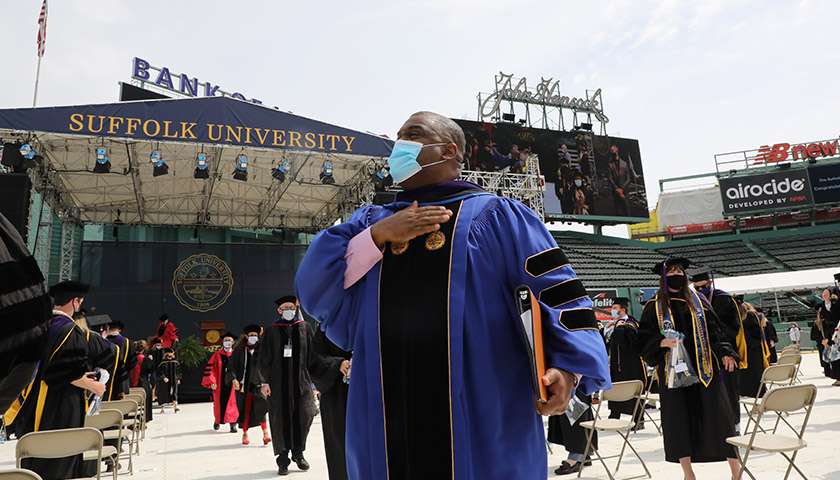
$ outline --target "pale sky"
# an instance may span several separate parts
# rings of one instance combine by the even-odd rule
[[[491,91],[498,71],[527,77],[533,83],[541,77],[558,79],[564,95],[583,96],[585,90],[603,89],[604,112],[609,116],[608,134],[639,139],[650,205],[656,205],[659,178],[714,172],[714,154],[785,142],[792,143],[836,138],[840,130],[835,119],[840,108],[840,51],[837,30],[840,1],[629,1],[597,2],[457,0],[415,2],[393,1],[179,1],[51,0],[49,6],[46,52],[41,67],[39,106],[114,102],[118,97],[117,81],[129,81],[134,56],[263,101],[297,114],[364,131],[394,135],[406,117],[417,110],[432,110],[451,117],[476,119],[478,91]],[[2,0],[0,39],[5,54],[4,73],[0,86],[0,108],[31,106],[37,61],[36,38],[41,0]],[[604,232],[618,236],[626,229],[617,227]]]

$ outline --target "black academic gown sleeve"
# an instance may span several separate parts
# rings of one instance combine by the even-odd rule
[[[637,337],[637,341],[640,346],[640,353],[646,364],[653,366],[663,365],[665,361],[665,357],[669,349],[661,346],[661,342],[665,337],[661,334],[661,329],[656,316],[655,300],[650,300],[645,304],[639,326]]]
[[[342,362],[352,357],[351,352],[342,350],[327,339],[325,333],[319,329],[314,334],[310,351],[309,370],[313,382],[320,393],[320,408],[325,450],[329,475],[330,480],[346,480],[348,476],[346,469],[345,440],[346,409],[349,390],[349,385],[344,382],[344,376],[340,370]]]

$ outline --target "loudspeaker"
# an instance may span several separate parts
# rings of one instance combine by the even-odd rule
[[[0,174],[0,213],[7,218],[18,231],[26,243],[27,239],[27,225],[29,213],[31,183],[29,177],[24,174],[11,174]]]

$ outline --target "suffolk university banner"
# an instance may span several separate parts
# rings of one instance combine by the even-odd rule
[[[382,157],[390,155],[392,144],[390,140],[226,97],[209,97],[76,106],[29,108],[0,110],[0,129],[150,140],[216,144],[328,152],[339,154],[353,154]]]

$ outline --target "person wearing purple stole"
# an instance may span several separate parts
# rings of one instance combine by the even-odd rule
[[[686,272],[690,262],[683,258],[670,258],[653,266],[652,271],[660,276],[659,289],[656,295],[645,304],[639,323],[638,340],[642,357],[648,365],[654,366],[660,382],[661,416],[665,458],[667,462],[680,463],[686,480],[696,480],[691,463],[727,461],[735,478],[740,468],[735,447],[726,443],[726,438],[736,436],[733,417],[739,412],[733,412],[727,399],[727,392],[722,380],[722,371],[734,372],[737,368],[739,356],[727,341],[720,321],[707,299],[689,288]],[[668,387],[670,373],[687,371],[688,364],[700,381],[680,388]],[[672,358],[672,349],[682,342],[689,357],[682,362]],[[662,333],[670,331],[682,333],[685,339],[668,338]]]
[[[105,385],[93,379],[95,372],[88,371],[89,363],[87,334],[71,319],[80,308],[89,286],[76,281],[63,281],[50,288],[49,293],[54,299],[53,317],[50,323],[45,351],[34,378],[25,391],[25,399],[15,419],[15,433],[20,437],[30,432],[83,427],[86,413],[86,396],[88,391],[100,396],[105,393]],[[57,459],[27,458],[21,461],[22,468],[34,471],[44,478],[77,478],[83,476],[81,455]]]

